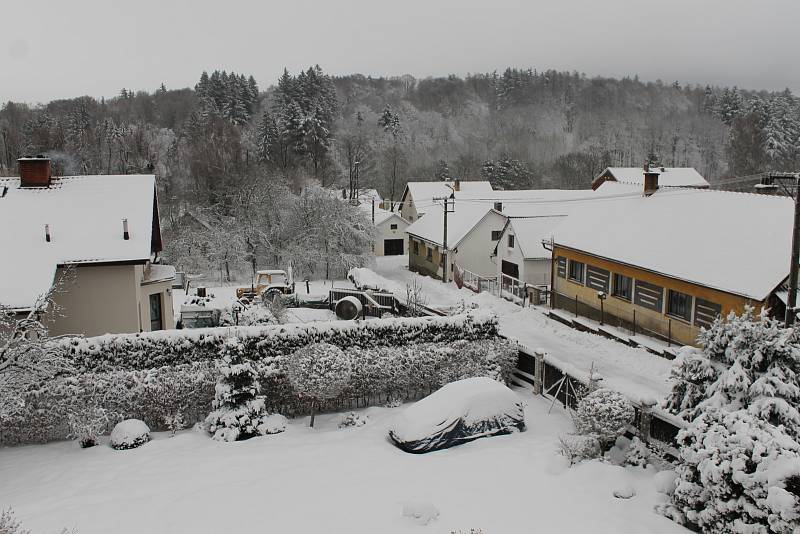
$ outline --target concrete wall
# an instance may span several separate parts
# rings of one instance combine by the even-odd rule
[[[753,305],[758,311],[764,304],[739,296],[642,270],[631,266],[620,264],[566,248],[554,246],[554,258],[561,256],[610,271],[612,279],[615,272],[634,279],[634,287],[637,280],[663,287],[663,304],[660,312],[652,310],[614,296],[610,293],[604,304],[604,311],[608,315],[631,323],[635,312],[636,322],[639,328],[643,328],[659,335],[687,345],[696,345],[700,326],[695,322],[694,311],[694,303],[697,298],[712,302],[721,306],[720,314],[724,316],[733,311],[738,314],[742,312],[745,305]],[[578,298],[579,305],[585,305],[595,309],[599,309],[597,290],[563,277],[555,276],[555,290],[569,299]],[[668,293],[670,289],[692,296],[692,320],[688,321],[668,315],[667,310]],[[613,320],[608,321],[613,324]]]
[[[394,215],[376,226],[376,235],[373,248],[375,256],[384,256],[384,240],[389,239],[404,239],[403,254],[408,254],[409,250],[409,245],[408,234],[405,233],[405,229],[409,226],[408,222]],[[391,225],[397,225],[396,229],[391,229]]]

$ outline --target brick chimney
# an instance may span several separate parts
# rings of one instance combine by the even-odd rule
[[[651,170],[648,164],[644,164],[644,194],[648,196],[652,195],[659,187],[658,181],[660,172],[657,170]]]
[[[453,190],[456,191],[460,191],[460,184],[461,180],[459,179],[455,179],[454,181]]]
[[[49,158],[41,155],[33,157],[25,157],[18,159],[20,182],[21,187],[49,187],[51,183],[51,162]]]

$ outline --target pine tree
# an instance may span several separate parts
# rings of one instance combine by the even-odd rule
[[[243,342],[238,338],[233,336],[224,343],[217,366],[220,376],[215,389],[215,396],[212,406],[215,410],[206,417],[206,425],[209,432],[213,434],[213,439],[227,442],[243,440],[269,433],[267,422],[268,415],[264,398],[260,393],[258,375],[252,362],[246,359]]]

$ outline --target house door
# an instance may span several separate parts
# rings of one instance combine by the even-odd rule
[[[400,255],[404,254],[404,239],[384,239],[384,255]]]
[[[514,278],[519,279],[519,268],[517,264],[513,262],[502,260],[501,267],[501,273]]]
[[[150,314],[150,331],[163,330],[162,300],[162,296],[160,292],[149,296]]]

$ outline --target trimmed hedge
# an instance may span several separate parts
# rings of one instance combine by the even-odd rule
[[[270,362],[312,343],[326,342],[346,350],[353,347],[364,348],[387,346],[402,346],[414,343],[454,342],[460,340],[474,341],[497,338],[498,334],[497,318],[493,315],[481,312],[444,317],[402,318],[377,320],[246,327],[226,327],[148,332],[135,334],[112,334],[89,338],[68,338],[61,340],[54,345],[55,350],[67,350],[79,372],[95,372],[119,370],[140,370],[216,359],[225,340],[235,335],[242,341],[248,358],[261,362]]]
[[[65,439],[69,431],[67,416],[88,406],[96,406],[113,414],[110,423],[126,418],[143,419],[153,430],[166,430],[168,420],[179,412],[187,424],[202,421],[210,411],[216,382],[219,373],[212,362],[205,361],[149,370],[123,370],[87,373],[51,381],[26,395],[24,405],[8,418],[0,419],[0,445],[38,442]],[[352,368],[350,377],[341,395],[320,405],[321,410],[350,409],[359,405],[382,404],[394,399],[416,399],[451,381],[477,376],[488,376],[508,383],[516,364],[518,349],[515,343],[496,338],[484,340],[410,344],[398,347],[379,346],[364,348],[352,348],[346,351]],[[298,397],[285,374],[293,358],[292,354],[254,362],[259,375],[265,402],[270,411],[290,416],[308,413],[310,405]]]

